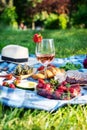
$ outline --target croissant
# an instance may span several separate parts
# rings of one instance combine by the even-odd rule
[[[61,70],[58,68],[54,67],[50,67],[49,69],[55,76],[57,73],[61,73]]]
[[[37,79],[42,78],[40,79],[45,79],[48,78],[46,79],[53,78],[56,74],[60,73],[64,73],[66,71],[64,69],[60,69],[55,67],[49,67],[49,69],[48,67],[46,71],[41,71],[33,75],[32,74],[32,78]]]
[[[44,73],[46,78],[50,78],[54,77],[54,74],[52,72],[52,70],[51,72],[48,68]]]
[[[41,73],[37,73],[37,74],[32,75],[32,78],[37,79],[41,78],[39,79],[45,79],[45,75]]]

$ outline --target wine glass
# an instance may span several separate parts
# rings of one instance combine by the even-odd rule
[[[46,72],[46,71],[48,64],[50,64],[53,60],[55,56],[55,51],[54,40],[52,39],[43,39],[41,43],[37,43],[36,46],[36,51],[35,51],[37,59],[44,67],[44,71]],[[46,77],[46,73],[45,72],[45,77]]]

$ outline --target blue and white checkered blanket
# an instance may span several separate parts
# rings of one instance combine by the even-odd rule
[[[81,94],[82,92],[82,95],[72,99],[68,101],[66,100],[58,100],[48,99],[41,96],[37,95],[36,91],[33,91],[21,89],[18,88],[14,89],[3,86],[0,86],[0,101],[1,103],[6,105],[8,106],[22,108],[27,108],[38,109],[50,111],[54,111],[63,106],[66,104],[86,104],[87,102],[87,91],[86,89],[82,89]],[[73,62],[75,64],[81,64],[81,66],[85,57],[85,55],[76,55],[78,56],[73,56],[66,58],[55,58],[55,60],[53,62],[54,65],[58,67],[65,64],[65,63],[69,62]],[[0,62],[0,68],[5,66],[9,68],[8,72],[12,72],[16,66],[16,64],[12,63],[8,63],[4,61],[5,62]],[[41,65],[36,61],[35,57],[31,57],[33,56],[29,57],[29,61],[28,64],[31,65],[32,65],[37,68],[38,67]],[[81,69],[81,71],[83,71],[87,72],[87,69]],[[27,79],[30,80],[34,80],[31,78]]]

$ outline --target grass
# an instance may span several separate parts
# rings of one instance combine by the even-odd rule
[[[68,105],[61,108],[56,111],[57,112],[52,113],[46,112],[47,111],[37,110],[12,108],[4,106],[1,103],[0,105],[0,130],[44,130],[87,130],[87,105]],[[38,32],[42,34],[44,38],[54,38],[56,49],[56,57],[67,57],[73,55],[82,54],[86,54],[87,52],[87,29],[81,29],[75,30],[77,29],[65,30],[54,30],[34,31],[29,30],[25,31],[15,30],[11,30],[7,29],[9,30],[1,30],[0,33],[0,53],[2,49],[5,45],[14,44],[21,45],[29,48],[29,53],[33,53],[34,55],[35,45],[32,40],[33,35]]]
[[[87,52],[87,31],[86,29],[82,29],[76,30],[77,29],[72,29],[70,30],[63,30],[63,31],[61,30],[57,31],[59,30],[54,30],[38,31],[33,31],[29,30],[25,31],[19,31],[21,30],[14,31],[8,30],[0,32],[0,52],[1,50],[4,46],[5,46],[9,44],[14,44],[21,45],[27,47],[28,47],[29,51],[29,53],[33,53],[34,55],[35,51],[34,53],[35,48],[35,44],[33,42],[32,38],[35,33],[41,33],[43,36],[43,38],[53,38],[55,43],[56,49],[56,57],[66,57],[72,55],[82,54],[86,54]]]

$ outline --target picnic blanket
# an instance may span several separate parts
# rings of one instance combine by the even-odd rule
[[[52,112],[63,106],[67,104],[86,104],[87,102],[87,89],[82,89],[81,92],[81,96],[78,96],[70,100],[58,100],[48,99],[44,97],[37,95],[36,91],[25,90],[23,89],[16,88],[14,89],[10,88],[0,85],[0,101],[1,103],[6,105],[8,106],[22,108],[26,108],[37,109],[44,110]],[[81,66],[85,57],[85,55],[75,55],[77,56],[73,56],[66,58],[55,58],[55,60],[51,63],[58,67],[67,63],[67,62],[71,62],[75,64],[81,64]],[[1,60],[0,64],[0,68],[3,67],[7,66],[9,69],[8,68],[8,73],[12,72],[15,68],[17,64],[13,63],[7,63],[6,61],[2,62]],[[34,55],[30,55],[29,58],[28,64],[37,68],[38,67],[41,65],[36,59]],[[87,69],[83,69],[83,68],[79,71],[83,72],[87,72]],[[31,78],[31,77],[27,79],[29,80],[34,80]],[[0,82],[1,84],[1,79]]]

